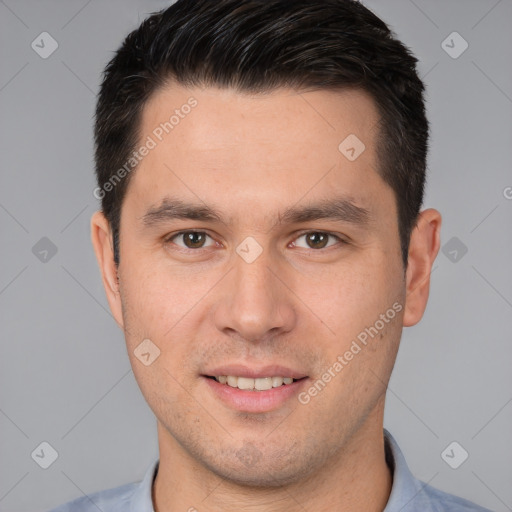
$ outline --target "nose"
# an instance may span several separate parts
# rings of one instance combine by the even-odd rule
[[[296,321],[296,312],[293,301],[293,293],[286,282],[286,277],[278,267],[276,261],[264,251],[257,259],[249,263],[241,257],[236,256],[233,270],[227,274],[220,292],[221,296],[217,304],[215,312],[215,322],[217,329],[226,334],[237,337],[252,343],[263,342],[293,329]]]

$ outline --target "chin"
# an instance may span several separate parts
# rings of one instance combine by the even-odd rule
[[[299,481],[301,477],[294,469],[286,468],[277,469],[271,465],[266,469],[262,467],[258,468],[249,468],[238,465],[238,467],[228,468],[224,466],[217,468],[211,468],[211,470],[228,482],[235,484],[241,487],[245,487],[253,489],[260,488],[279,488],[285,486],[290,485]]]
[[[261,452],[252,443],[246,443],[242,448],[233,453],[225,453],[221,458],[216,454],[212,454],[211,460],[202,462],[208,469],[220,477],[238,486],[254,488],[276,488],[295,483],[302,480],[315,470],[310,457],[303,460],[297,454],[293,455],[289,452],[285,454],[265,454]]]

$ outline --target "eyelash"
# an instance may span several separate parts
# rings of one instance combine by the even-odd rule
[[[185,252],[198,252],[201,250],[207,249],[210,247],[201,247],[194,249],[180,246],[174,243],[173,240],[178,237],[190,233],[196,233],[203,234],[213,239],[207,232],[198,230],[185,230],[171,235],[167,237],[164,241],[165,244],[172,243],[178,247],[178,250]],[[312,233],[319,234],[327,235],[331,237],[336,239],[338,243],[344,245],[348,244],[348,241],[333,233],[325,231],[311,230],[299,233],[293,241],[294,242],[305,235],[312,234]],[[335,246],[335,244],[329,246],[318,249],[310,248],[305,249],[313,252],[320,252]]]

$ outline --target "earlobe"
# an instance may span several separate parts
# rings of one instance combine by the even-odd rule
[[[423,315],[428,301],[430,282],[430,275],[432,271],[432,267],[439,250],[440,244],[441,214],[434,209],[427,209],[420,213],[416,225],[411,233],[408,256],[408,265],[406,275],[406,291],[405,310],[402,324],[407,327],[414,325],[419,322]]]
[[[104,287],[109,305],[114,318],[120,327],[123,328],[122,310],[119,291],[118,270],[114,260],[114,254],[112,242],[112,235],[109,222],[101,211],[96,211],[91,218],[91,239],[101,274]]]

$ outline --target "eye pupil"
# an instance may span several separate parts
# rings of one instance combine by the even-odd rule
[[[201,247],[204,243],[204,233],[196,232],[189,232],[184,234],[184,241],[186,246],[190,248],[194,248]]]
[[[324,233],[316,232],[312,232],[307,235],[308,246],[309,245],[313,248],[322,248],[326,246],[328,239],[328,235]],[[310,242],[312,242],[312,246]]]

